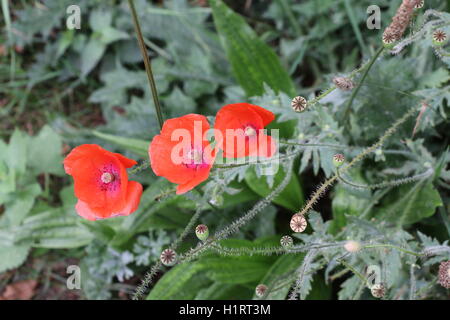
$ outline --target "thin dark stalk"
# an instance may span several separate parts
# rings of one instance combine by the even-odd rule
[[[152,95],[160,129],[162,129],[163,123],[164,122],[161,110],[161,106],[159,101],[157,92],[156,85],[153,74],[151,64],[147,51],[141,30],[138,18],[134,4],[133,0],[128,0],[129,6],[132,14],[133,20],[134,25],[142,56],[143,56],[144,63],[149,83],[150,88]]]
[[[357,86],[353,91],[349,101],[344,110],[344,120],[347,120],[352,105],[354,100],[358,93],[364,81],[368,74],[368,73],[378,57],[383,52],[384,48],[385,47],[381,47],[372,57],[368,64],[367,65],[361,78]]]

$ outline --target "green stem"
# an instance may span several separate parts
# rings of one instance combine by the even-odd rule
[[[352,94],[349,101],[344,110],[344,120],[348,118],[349,113],[354,100],[360,89],[371,68],[380,54],[384,51],[384,47],[381,47],[372,57],[365,68],[364,72],[357,86],[352,92]]]
[[[388,244],[372,244],[368,245],[364,245],[363,248],[389,248],[393,249],[398,250],[405,253],[418,257],[422,257],[423,255],[424,254],[414,252],[409,250],[407,250],[397,246]]]
[[[367,280],[365,276],[363,275],[352,266],[349,264],[343,259],[339,259],[338,262],[345,266],[347,269],[351,270],[354,274],[360,278],[363,283],[364,283],[369,287],[368,281]]]
[[[132,14],[133,20],[134,25],[142,56],[143,56],[144,63],[149,83],[150,88],[152,95],[160,129],[162,128],[164,122],[161,110],[161,106],[159,101],[157,92],[156,85],[153,74],[151,64],[147,51],[141,30],[138,18],[134,4],[133,0],[128,0],[129,6]]]
[[[376,184],[366,184],[368,185],[357,184],[345,179],[340,173],[338,168],[336,172],[340,181],[352,187],[360,189],[378,189],[388,187],[392,187],[397,186],[403,184],[409,183],[428,177],[432,175],[434,171],[431,169],[429,169],[423,173],[408,177],[394,180],[386,181]]]

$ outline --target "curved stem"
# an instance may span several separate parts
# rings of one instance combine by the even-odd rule
[[[433,169],[429,169],[423,173],[408,177],[394,180],[387,181],[376,184],[366,184],[368,185],[357,184],[347,180],[340,174],[339,170],[338,168],[336,172],[338,176],[340,181],[352,187],[360,189],[377,189],[394,186],[397,186],[401,184],[404,184],[413,182],[429,176],[433,173]]]

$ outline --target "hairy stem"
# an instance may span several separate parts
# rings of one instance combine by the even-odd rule
[[[152,282],[157,273],[160,271],[163,265],[159,260],[150,270],[145,276],[140,285],[137,287],[133,296],[133,300],[139,300],[145,293],[148,287]],[[188,224],[185,228],[182,233],[172,244],[170,248],[175,251],[179,245],[193,228],[200,215],[201,211],[200,209],[197,209],[196,213],[192,216]]]
[[[340,173],[338,168],[336,171],[340,181],[352,187],[360,189],[377,189],[396,186],[403,184],[409,183],[429,177],[433,174],[433,169],[429,169],[423,173],[404,178],[387,181],[382,182],[377,184],[366,184],[368,185],[357,184],[345,179]]]
[[[413,107],[401,118],[396,121],[390,128],[386,130],[384,134],[380,137],[378,141],[371,146],[367,148],[353,159],[353,160],[341,169],[341,173],[348,171],[352,167],[358,162],[360,161],[369,154],[378,148],[383,144],[385,140],[394,134],[398,128],[402,124],[415,113],[416,109],[417,108]],[[321,185],[312,195],[309,199],[306,204],[298,214],[305,216],[312,208],[314,205],[323,195],[334,182],[340,177],[336,174],[330,178],[321,184]]]

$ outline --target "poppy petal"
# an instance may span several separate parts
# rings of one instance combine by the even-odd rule
[[[267,126],[270,123],[275,120],[275,116],[274,113],[259,106],[250,104],[246,104],[249,108],[258,114],[261,118],[263,122],[263,127]]]
[[[177,195],[186,193],[187,192],[191,190],[198,185],[207,179],[209,176],[210,171],[211,167],[209,166],[197,170],[193,178],[189,181],[183,184],[179,184],[177,187],[176,192]]]
[[[128,158],[118,153],[113,153],[114,156],[123,164],[125,168],[130,168],[136,165],[137,163],[137,161]]]
[[[172,159],[172,151],[174,147],[179,143],[177,142],[172,142],[163,137],[159,135],[154,137],[149,148],[149,152],[151,167],[154,172],[157,176],[162,176],[167,178],[171,182],[179,184],[180,183],[184,183],[188,181],[194,177],[194,172],[187,170],[186,166],[182,163],[176,163],[175,159]]]

